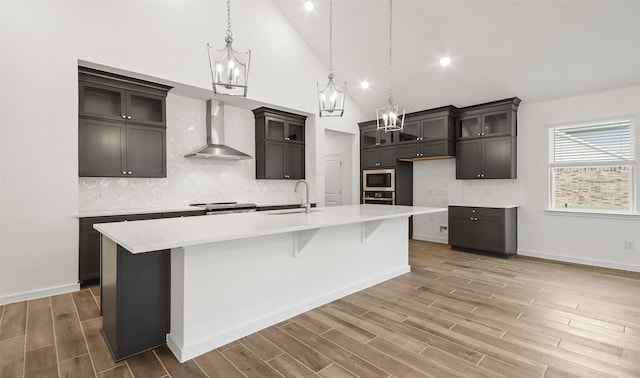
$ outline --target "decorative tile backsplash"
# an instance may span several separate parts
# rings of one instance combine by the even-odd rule
[[[167,178],[79,178],[79,211],[141,208],[159,206],[183,206],[190,203],[235,201],[242,202],[254,202],[259,204],[278,203],[296,203],[300,201],[300,194],[293,192],[294,182],[279,180],[255,180],[255,158],[236,161],[197,159],[185,159],[184,155],[204,145],[206,141],[205,121],[206,113],[204,101],[170,94],[167,98]],[[255,155],[254,115],[249,110],[225,106],[225,143],[254,157]]]

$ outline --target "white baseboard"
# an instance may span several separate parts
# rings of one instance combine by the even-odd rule
[[[519,255],[533,257],[563,262],[580,264],[584,265],[608,268],[637,272],[640,272],[640,266],[636,265],[623,264],[607,261],[562,255],[558,255],[542,252],[522,250],[518,249],[517,254]]]
[[[444,244],[448,244],[448,237],[442,238],[435,238],[435,237],[419,235],[413,234],[412,238],[416,240],[432,242]]]
[[[209,337],[194,345],[188,346],[180,346],[176,341],[172,339],[170,334],[167,335],[167,344],[169,348],[180,362],[184,362],[228,343],[246,336],[315,308],[369,287],[406,273],[410,272],[410,265],[401,267],[377,276],[311,299],[280,311],[260,317],[220,334]]]
[[[2,305],[29,300],[37,299],[54,295],[62,294],[70,292],[77,291],[81,288],[79,283],[73,283],[75,284],[66,285],[55,287],[16,294],[4,296],[0,297],[0,305]]]

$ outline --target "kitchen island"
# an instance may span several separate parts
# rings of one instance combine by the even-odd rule
[[[121,256],[128,262],[139,256],[163,256],[170,261],[170,330],[166,337],[168,346],[180,361],[185,361],[237,339],[316,307],[402,274],[408,272],[408,216],[446,211],[442,208],[376,205],[367,204],[312,209],[308,214],[298,210],[290,210],[101,224],[93,226],[102,234],[103,271],[126,265],[112,256]],[[106,307],[120,305],[114,300],[106,301],[108,288],[103,297],[103,317],[107,314],[118,317],[120,313]],[[104,274],[103,287],[117,285],[117,274]],[[134,279],[128,288],[118,289],[122,296],[139,286]],[[138,272],[146,266],[153,268],[153,264],[141,263]],[[105,318],[105,327],[111,323]],[[161,267],[156,275],[162,275]]]

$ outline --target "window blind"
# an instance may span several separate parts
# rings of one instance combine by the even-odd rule
[[[564,166],[571,165],[611,163],[616,164],[627,164],[635,162],[635,130],[634,123],[630,120],[619,121],[588,125],[553,128],[549,129],[550,143],[550,166]]]

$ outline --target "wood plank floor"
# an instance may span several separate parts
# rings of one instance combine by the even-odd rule
[[[640,273],[629,272],[561,263],[518,256],[503,259],[451,251],[447,245],[410,241],[411,272],[308,312],[234,342],[182,364],[178,363],[166,346],[114,364],[100,334],[99,287],[91,287],[74,293],[0,306],[0,377],[226,377],[621,377],[640,377]]]

